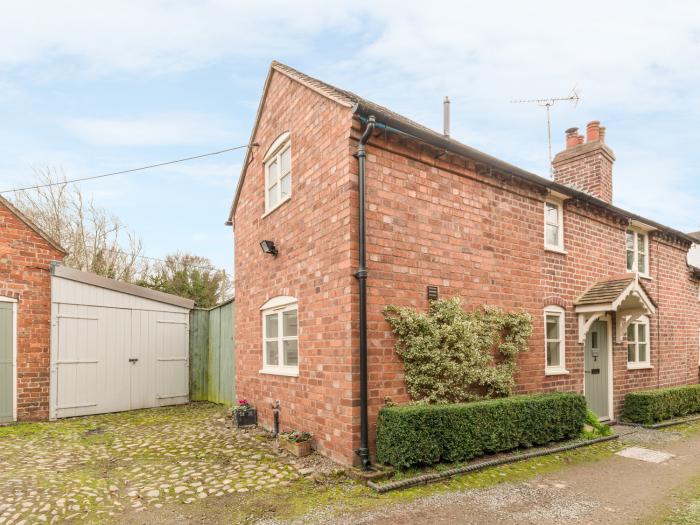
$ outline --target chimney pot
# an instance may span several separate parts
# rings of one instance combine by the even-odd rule
[[[590,121],[587,126],[587,137],[586,142],[600,141],[600,121]]]
[[[552,163],[554,181],[572,187],[589,194],[608,203],[612,204],[613,188],[612,172],[615,159],[613,152],[604,143],[606,128],[600,125],[600,121],[590,121],[586,127],[586,137],[578,132],[578,128],[573,127],[566,130],[566,149],[555,156]]]

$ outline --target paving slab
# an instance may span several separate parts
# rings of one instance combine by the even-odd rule
[[[674,454],[641,447],[628,447],[616,453],[618,455],[622,457],[653,463],[662,463],[674,457]]]

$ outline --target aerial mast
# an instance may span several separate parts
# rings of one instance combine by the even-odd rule
[[[528,103],[537,105],[546,108],[548,143],[548,152],[550,175],[552,174],[552,153],[551,130],[551,119],[550,108],[557,102],[566,101],[573,102],[576,107],[581,98],[575,86],[566,97],[558,97],[534,99],[511,100],[511,103],[520,104]]]

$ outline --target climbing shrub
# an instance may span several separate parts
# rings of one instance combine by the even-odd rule
[[[664,420],[696,413],[700,413],[700,384],[643,391],[633,392],[626,395],[623,407],[622,418],[627,421],[643,424],[653,424]]]
[[[582,396],[574,393],[553,393],[549,394],[526,395],[456,404],[421,404],[386,406],[379,411],[377,434],[377,461],[401,468],[445,462],[459,462],[490,453],[502,452],[518,448],[538,446],[551,442],[578,437],[583,428],[587,415],[586,403]]]
[[[410,308],[387,306],[384,313],[398,339],[395,350],[404,363],[407,391],[413,400],[424,400],[430,403],[447,402],[464,402],[486,397],[508,396],[513,392],[517,357],[520,352],[527,350],[527,341],[532,332],[531,316],[523,312],[505,312],[495,307],[487,306],[468,313],[462,309],[459,299],[431,301],[427,314]]]

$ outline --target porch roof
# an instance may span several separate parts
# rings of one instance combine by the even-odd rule
[[[643,287],[636,274],[618,276],[596,282],[574,301],[576,312],[591,312],[595,311],[606,312],[622,310],[643,310],[649,314],[655,313],[656,306]]]
[[[579,342],[583,343],[590,328],[595,321],[610,312],[615,312],[617,321],[617,335],[616,340],[620,342],[628,324],[642,316],[654,314],[656,310],[656,306],[645,290],[636,274],[619,276],[596,282],[574,301],[575,309],[579,319]]]

